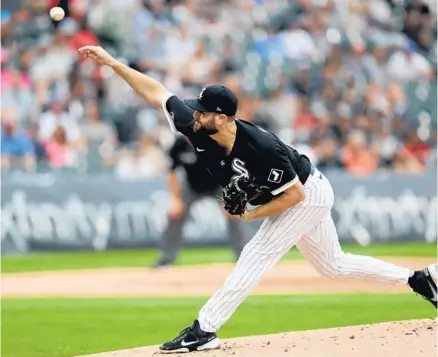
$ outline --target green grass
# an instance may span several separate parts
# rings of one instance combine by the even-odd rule
[[[78,269],[90,268],[113,267],[146,267],[152,264],[157,258],[157,252],[153,250],[138,249],[140,250],[131,250],[96,252],[42,253],[44,254],[31,254],[24,256],[6,256],[2,257],[1,265],[2,273],[49,270]],[[401,256],[424,257],[437,257],[436,244],[418,243],[399,243],[375,244],[365,247],[349,244],[344,246],[344,251],[373,256]],[[178,259],[177,263],[181,265],[232,262],[233,260],[233,254],[230,248],[226,247],[218,247],[216,248],[197,248],[183,249]],[[286,255],[284,259],[302,259],[301,255],[295,248]]]
[[[135,347],[160,343],[172,338],[195,318],[206,298],[189,298],[179,299],[162,298],[158,299],[3,299],[2,304],[2,357],[64,357],[110,350]],[[402,294],[398,295],[340,295],[280,296],[253,296],[247,299],[229,321],[219,332],[222,338],[231,337],[351,325],[404,319],[427,318],[436,316],[436,312],[430,304],[413,294]]]

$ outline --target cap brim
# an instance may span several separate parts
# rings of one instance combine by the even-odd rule
[[[202,112],[208,112],[208,110],[203,106],[201,104],[199,100],[200,99],[191,99],[187,100],[184,100],[184,103],[191,108],[197,111]]]

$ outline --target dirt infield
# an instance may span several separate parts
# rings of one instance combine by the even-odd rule
[[[196,352],[192,356],[201,357],[287,357],[414,357],[436,357],[436,318],[428,320],[414,320],[339,328],[255,336],[225,340],[221,349],[207,352]],[[102,353],[79,357],[148,357],[165,356],[157,352],[157,345],[139,348]],[[185,354],[179,353],[172,356],[180,356]]]
[[[150,268],[110,268],[87,270],[22,273],[2,274],[2,297],[137,297],[160,296],[191,296],[210,295],[220,286],[234,267],[230,263],[204,266],[187,266],[154,270]],[[392,286],[351,281],[345,282],[322,277],[306,261],[284,261],[273,268],[264,276],[253,292],[255,294],[273,294],[331,293],[382,292],[392,293],[409,291],[406,286]],[[431,259],[392,258],[387,261],[414,269],[422,268],[430,263]]]

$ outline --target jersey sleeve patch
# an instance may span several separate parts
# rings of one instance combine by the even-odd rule
[[[297,183],[299,179],[295,171],[286,147],[280,143],[274,142],[263,150],[264,160],[268,165],[264,166],[261,173],[263,176],[263,184],[269,188],[272,195],[277,195]]]
[[[273,169],[275,168],[271,169],[270,173],[267,180],[270,182],[275,183],[280,183],[282,179],[284,171],[279,169]]]

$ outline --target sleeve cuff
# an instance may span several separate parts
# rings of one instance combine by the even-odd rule
[[[161,106],[162,104],[162,109],[167,120],[169,125],[172,132],[177,133],[178,131],[175,126],[174,121],[174,114],[169,113],[166,107],[166,104],[169,99],[170,98],[175,95],[173,93],[169,93],[163,100]]]
[[[299,180],[298,176],[296,176],[293,180],[288,182],[282,186],[272,191],[271,192],[272,195],[277,195],[291,187],[296,184]]]

